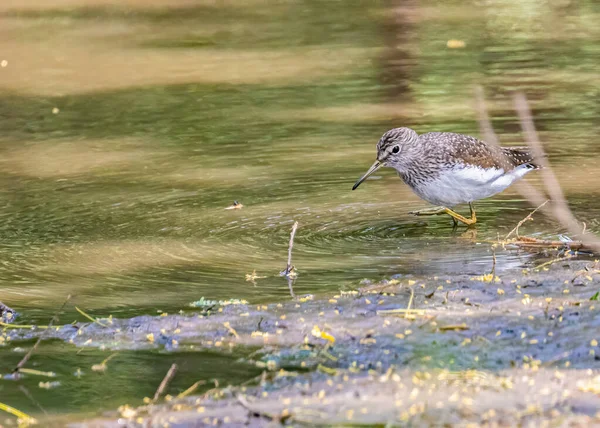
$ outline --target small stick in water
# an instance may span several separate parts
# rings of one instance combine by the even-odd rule
[[[294,241],[295,234],[298,227],[298,223],[296,220],[293,225],[290,237],[288,252],[288,258],[287,265],[286,269],[280,272],[280,276],[285,276],[288,281],[288,285],[290,292],[292,298],[295,298],[295,294],[293,290],[293,283],[297,275],[295,268],[292,264],[292,253]]]
[[[292,264],[292,253],[295,235],[298,227],[298,223],[296,220],[293,225],[290,237],[288,252],[288,258],[287,265],[286,269],[281,272],[280,275],[283,276],[295,278],[297,274],[293,265]]]
[[[549,202],[549,200],[547,200],[544,202],[536,208],[529,214],[517,224],[515,228],[514,228],[508,233],[504,239],[507,240],[514,233],[516,233],[516,237],[520,239],[519,232],[519,227],[524,223],[529,220],[532,220],[532,215]]]
[[[29,391],[24,385],[20,385],[19,388],[28,399],[34,404],[47,416],[49,416],[49,415],[45,409],[40,405],[38,401],[36,401]]]
[[[201,380],[196,382],[184,391],[177,395],[177,399],[183,398],[194,392],[199,386],[203,385],[207,382],[203,380]]]
[[[494,245],[492,245],[492,258],[493,256],[492,262],[492,264],[491,277],[493,281],[496,276],[496,265],[497,261],[496,256],[496,246]]]
[[[109,327],[108,325],[95,318],[92,317],[82,310],[76,306],[75,307],[76,311],[91,321],[98,324],[103,327]]]
[[[164,391],[172,379],[174,377],[178,367],[177,364],[173,363],[157,389],[154,396],[152,402],[156,402],[164,392]]]
[[[24,366],[38,347],[42,339],[44,338],[45,334],[41,334],[33,346],[25,356],[21,360],[13,371],[13,374],[17,374]],[[53,324],[58,320],[59,316],[67,303],[71,299],[71,295],[69,294],[66,299],[50,321],[48,325],[48,331]]]
[[[0,410],[4,411],[17,417],[19,426],[26,426],[33,425],[37,424],[37,420],[25,413],[4,403],[0,402]]]

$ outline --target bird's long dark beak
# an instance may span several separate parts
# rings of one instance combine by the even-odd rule
[[[381,167],[384,165],[379,161],[375,161],[374,163],[369,169],[354,185],[352,189],[353,190],[354,190],[364,181]]]

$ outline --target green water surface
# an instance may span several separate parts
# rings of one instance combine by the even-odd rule
[[[299,275],[294,285],[296,294],[319,294],[357,288],[362,279],[377,280],[397,274],[483,274],[492,266],[490,248],[480,243],[506,234],[532,207],[512,190],[479,203],[476,240],[452,228],[449,218],[413,218],[407,212],[428,206],[405,187],[392,170],[385,170],[352,193],[352,184],[373,163],[378,136],[394,126],[410,126],[419,131],[454,131],[480,136],[472,97],[475,84],[483,86],[496,131],[504,144],[523,144],[511,99],[514,90],[524,91],[529,98],[541,138],[575,212],[591,231],[597,231],[600,117],[599,30],[600,7],[595,2],[479,1],[456,2],[332,1],[169,1],[169,5],[79,0],[55,6],[28,1],[19,6],[0,6],[5,27],[0,53],[8,64],[0,69],[0,300],[20,312],[18,323],[46,323],[67,296],[92,315],[122,317],[189,310],[188,303],[198,299],[245,299],[255,304],[289,300],[288,284],[278,274],[286,265],[289,232],[294,221],[299,221],[293,256]],[[104,375],[89,369],[110,354],[110,350],[78,350],[66,343],[43,343],[30,366],[59,373],[60,386],[49,391],[39,388],[38,379],[0,380],[0,400],[37,416],[107,410],[151,396],[171,363],[177,361],[183,374],[168,387],[175,395],[200,378],[238,384],[257,375],[259,370],[237,362],[238,354],[122,352]],[[0,348],[0,373],[10,372],[30,343],[8,343]],[[498,255],[498,270],[526,266],[531,255],[504,251]],[[563,230],[540,217],[523,229],[551,237]],[[70,304],[60,322],[83,320]],[[465,41],[464,48],[447,48],[450,39]],[[255,270],[261,278],[254,284],[244,278]],[[235,200],[243,203],[243,209],[225,210]],[[533,172],[528,180],[539,185],[540,177]],[[78,367],[86,373],[81,378],[73,375]]]

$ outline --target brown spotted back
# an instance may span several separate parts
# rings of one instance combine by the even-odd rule
[[[419,142],[430,156],[435,156],[439,162],[448,165],[459,164],[477,166],[483,168],[493,168],[502,169],[507,172],[521,165],[529,165],[533,168],[538,168],[526,147],[500,147],[486,143],[473,137],[461,134],[442,132],[431,132],[419,136]]]

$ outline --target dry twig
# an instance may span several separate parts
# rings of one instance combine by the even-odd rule
[[[522,236],[518,240],[510,242],[511,244],[526,248],[556,248],[554,249],[566,248],[575,251],[581,250],[586,251],[595,251],[595,247],[591,247],[584,243],[580,241],[573,241],[545,240],[532,237]]]
[[[484,95],[483,88],[479,85],[475,87],[475,92],[476,108],[478,116],[478,121],[480,126],[480,130],[482,134],[485,141],[491,144],[498,146],[500,144],[496,135],[494,131],[486,108]]]
[[[49,416],[48,412],[44,409],[38,401],[33,397],[29,391],[24,385],[20,385],[19,388],[24,395],[39,409],[45,414],[43,415]]]
[[[292,253],[294,242],[295,235],[298,227],[298,223],[296,220],[293,225],[292,230],[290,236],[288,251],[288,255],[287,266],[285,270],[281,272],[281,276],[296,276],[295,269],[292,263]]]
[[[426,315],[426,311],[423,309],[413,309],[412,306],[414,299],[414,289],[410,288],[411,293],[408,304],[406,309],[398,309],[380,310],[376,311],[377,315],[386,316],[401,316],[406,319],[416,320],[416,316],[421,316]]]
[[[532,215],[547,204],[550,200],[547,200],[540,205],[531,212],[523,219],[506,235],[505,240],[508,240],[513,233],[515,233],[517,238],[520,238],[518,231],[520,226],[524,223],[529,220],[532,220]]]
[[[196,382],[184,391],[177,395],[177,399],[183,398],[187,396],[196,391],[196,390],[199,386],[203,385],[207,382],[203,380],[201,380]]]
[[[50,321],[48,325],[48,330],[40,335],[32,348],[28,352],[21,360],[17,365],[13,371],[14,374],[18,373],[20,369],[22,369],[38,346],[43,339],[46,333],[53,324],[57,321],[60,314],[69,300],[71,299],[71,295],[68,295],[64,302],[54,315]]]
[[[545,187],[552,200],[552,217],[564,227],[573,235],[579,235],[583,228],[572,213],[567,203],[559,183],[555,175],[547,162],[543,149],[539,141],[533,122],[531,114],[526,98],[521,92],[515,95],[514,103],[521,122],[521,126],[525,134],[527,143],[533,153],[542,167],[543,178]],[[587,234],[581,236],[581,241],[584,246],[596,252],[600,252],[600,239],[593,235]]]
[[[170,382],[175,375],[178,367],[177,364],[173,363],[160,384],[154,395],[152,402],[156,402],[164,392]]]
[[[88,314],[76,306],[75,307],[76,311],[94,323],[96,323],[101,326],[104,327],[109,327],[108,325],[95,318],[92,317]]]
[[[19,410],[4,403],[0,403],[0,410],[4,411],[17,417],[18,419],[19,426],[27,426],[36,424],[37,420],[29,415]]]
[[[549,206],[545,206],[546,197],[534,187],[522,181],[517,183],[516,189],[531,203],[543,212],[547,216],[561,224],[571,235],[580,235],[583,228],[574,216],[569,208],[559,183],[550,166],[538,138],[526,98],[522,93],[517,93],[514,98],[515,108],[519,116],[521,127],[525,134],[526,141],[537,163],[541,166],[544,185],[546,191],[552,202]],[[577,249],[584,249],[600,253],[600,238],[590,234],[585,234],[580,241],[574,241],[568,242],[539,240],[535,238],[521,237],[515,244],[528,247],[551,247]],[[498,139],[494,132],[486,110],[481,87],[477,87],[475,93],[481,132],[489,143],[498,145]]]
[[[298,223],[296,220],[293,225],[292,230],[290,236],[288,251],[288,257],[286,269],[280,272],[280,276],[285,276],[288,280],[288,285],[290,293],[292,298],[295,298],[295,294],[293,290],[293,285],[294,279],[298,276],[294,266],[292,264],[292,253],[296,231],[298,227]]]
[[[488,115],[483,94],[483,89],[479,86],[477,86],[475,92],[476,102],[480,126],[483,135],[487,142],[492,144],[499,145],[499,141],[494,131]],[[520,181],[514,184],[519,193],[531,202],[536,206],[540,205],[548,198],[534,187],[524,181]],[[543,212],[549,215],[549,212],[544,209]]]
[[[494,245],[492,245],[492,264],[491,275],[492,281],[496,276],[496,266],[497,262],[496,255],[496,246]]]

